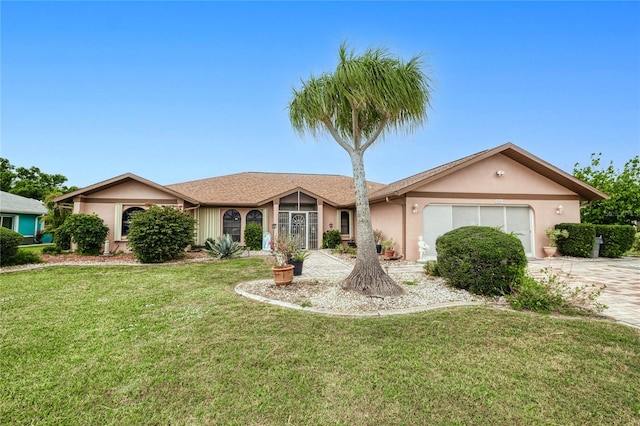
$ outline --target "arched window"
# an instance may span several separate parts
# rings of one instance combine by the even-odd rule
[[[233,241],[240,242],[241,230],[241,217],[240,213],[236,210],[232,209],[225,212],[223,216],[223,233],[231,236]]]
[[[251,224],[253,223],[262,226],[263,224],[263,216],[261,211],[257,210],[252,210],[247,213],[246,218],[246,225]]]
[[[343,234],[350,234],[350,217],[349,212],[345,211],[342,211],[340,215],[340,233]]]
[[[130,223],[131,216],[135,213],[139,211],[144,211],[145,209],[141,207],[130,207],[123,211],[122,215],[121,230],[121,236],[123,237],[128,235]]]

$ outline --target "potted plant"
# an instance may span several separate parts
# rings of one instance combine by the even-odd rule
[[[385,259],[386,258],[393,258],[393,257],[395,253],[394,246],[394,242],[392,238],[391,239],[383,240],[381,243],[381,247],[384,252]]]
[[[382,241],[383,235],[381,230],[375,229],[373,232],[375,244],[376,244],[376,250],[379,255],[382,251],[382,247],[381,243]]]
[[[302,274],[303,264],[304,260],[308,258],[309,254],[309,251],[297,250],[292,256],[288,263],[294,266],[293,275],[295,276],[299,276]]]
[[[569,235],[568,231],[566,230],[555,229],[554,227],[550,227],[545,230],[546,235],[549,240],[549,245],[543,247],[544,252],[549,257],[554,257],[557,251],[557,239],[560,237],[567,238]]]
[[[296,251],[298,251],[298,242],[296,238],[290,234],[286,233],[279,233],[272,245],[275,256],[275,265],[272,269],[276,285],[287,285],[292,283],[293,279],[293,275],[294,265],[289,264],[289,262]]]

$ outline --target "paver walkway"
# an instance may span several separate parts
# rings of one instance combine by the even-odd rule
[[[568,280],[570,284],[584,284],[607,285],[597,300],[608,307],[603,314],[619,322],[633,327],[640,328],[640,257],[626,257],[619,259],[598,258],[594,259],[564,258],[540,259],[529,261],[529,269],[533,274],[537,273],[543,268],[549,268],[555,273],[565,273],[569,275]]]
[[[619,259],[610,259],[602,258],[592,259],[570,258],[563,257],[550,259],[537,259],[529,261],[529,269],[533,275],[538,275],[541,269],[548,268],[554,273],[568,274],[567,280],[568,284],[602,284],[607,285],[597,300],[608,307],[602,314],[618,322],[640,329],[640,257],[626,257]],[[318,251],[313,253],[304,263],[303,275],[312,278],[336,278],[345,277],[352,270],[352,265],[326,253]],[[392,261],[387,263],[390,269],[400,269],[421,271],[423,266],[418,264],[408,265],[394,265]]]

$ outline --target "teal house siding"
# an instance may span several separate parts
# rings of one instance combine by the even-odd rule
[[[43,229],[42,216],[48,211],[41,201],[19,196],[5,192],[0,191],[0,225],[13,230],[23,235],[23,244],[32,244],[35,242],[34,238],[37,232]]]
[[[18,226],[17,232],[21,234],[25,237],[34,237],[36,232],[41,229],[39,216],[28,214],[20,214],[18,220]]]

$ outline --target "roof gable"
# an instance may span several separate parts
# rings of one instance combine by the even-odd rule
[[[162,192],[178,199],[182,199],[194,205],[199,205],[198,201],[188,196],[166,187],[131,173],[127,173],[95,184],[94,184],[63,195],[55,198],[53,201],[57,203],[72,202],[74,197],[81,196],[88,196],[99,192],[108,191],[117,186],[127,182],[134,182]]]
[[[0,191],[0,210],[2,213],[29,214],[41,215],[46,213],[47,209],[41,201],[17,195],[2,191]]]
[[[424,186],[495,156],[502,155],[506,157],[562,187],[578,195],[583,200],[596,200],[609,198],[606,194],[520,148],[510,142],[498,147],[480,152],[392,183],[381,189],[370,194],[370,200],[374,201],[390,197],[397,197],[419,189]]]

